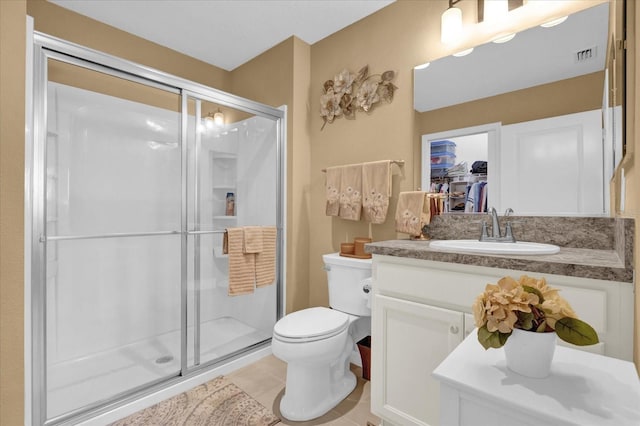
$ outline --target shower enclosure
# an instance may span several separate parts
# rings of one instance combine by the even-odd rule
[[[273,325],[282,316],[283,226],[283,144],[284,112],[41,34],[34,34],[33,148],[28,209],[31,215],[31,267],[32,424],[72,424],[215,367],[269,344]],[[247,295],[228,297],[228,258],[223,252],[224,229],[247,225],[277,226],[276,281]],[[208,119],[218,112],[224,113],[224,123]],[[226,197],[235,197],[235,208],[226,209]]]

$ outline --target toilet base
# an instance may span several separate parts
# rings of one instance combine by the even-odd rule
[[[344,376],[330,384],[331,392],[314,392],[308,393],[294,385],[287,380],[285,391],[280,403],[280,411],[283,417],[292,421],[305,421],[314,419],[325,414],[335,407],[343,400],[355,389],[357,382],[355,375],[351,371],[347,371]],[[305,383],[310,383],[322,386],[328,383],[328,375],[324,375],[324,379],[319,382],[310,381]],[[287,377],[300,377],[298,373],[287,371]],[[312,398],[308,399],[304,396],[311,396],[324,395],[323,399]]]

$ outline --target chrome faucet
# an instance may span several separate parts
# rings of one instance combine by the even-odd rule
[[[500,228],[498,215],[496,210],[493,206],[490,211],[491,216],[492,220],[492,238],[497,239],[501,238],[502,237]]]
[[[481,235],[479,239],[481,241],[504,242],[516,242],[515,238],[512,233],[511,222],[507,222],[505,226],[505,232],[504,236],[502,235],[499,222],[499,218],[496,210],[493,206],[489,212],[491,216],[492,224],[492,236],[488,235],[487,225],[486,221],[482,221],[482,226]],[[510,208],[506,208],[504,217],[508,217],[514,211]]]

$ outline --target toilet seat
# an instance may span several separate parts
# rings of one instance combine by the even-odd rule
[[[349,316],[342,312],[322,307],[314,307],[305,309],[288,314],[276,323],[273,330],[276,339],[286,342],[297,343],[310,342],[325,339],[339,334],[347,329],[349,325]]]

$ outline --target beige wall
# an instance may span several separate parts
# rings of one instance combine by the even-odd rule
[[[287,233],[286,248],[287,254],[286,277],[286,312],[290,312],[308,307],[309,298],[307,281],[308,273],[308,197],[308,171],[310,159],[310,142],[308,127],[307,103],[309,87],[310,46],[299,39],[292,37],[232,71],[231,92],[273,106],[288,105],[287,136],[287,181],[286,198]]]
[[[324,212],[324,175],[320,170],[332,165],[386,159],[402,159],[406,161],[404,168],[394,167],[392,207],[399,191],[413,189],[419,181],[419,142],[412,97],[412,66],[450,54],[439,42],[440,15],[447,8],[448,0],[416,1],[400,0],[375,14],[311,46],[295,38],[289,39],[230,73],[39,0],[0,0],[0,80],[2,89],[0,121],[0,369],[0,424],[21,425],[23,405],[23,285],[22,232],[23,226],[24,38],[25,9],[36,19],[36,29],[201,83],[275,106],[288,104],[287,181],[287,311],[328,303],[325,274],[321,269],[321,254],[339,249],[338,243],[369,234],[376,240],[395,238],[392,208],[386,224],[369,226],[364,223],[325,217]],[[378,105],[371,114],[359,112],[355,120],[338,119],[320,132],[319,100],[323,82],[344,68],[356,71],[366,64],[374,74],[391,68],[397,73],[393,83],[399,88],[392,103]],[[632,33],[629,38],[630,68],[627,132],[628,155],[624,162],[627,181],[625,216],[638,217],[638,174],[634,167],[637,144],[636,130],[640,124],[639,112],[634,106],[639,93],[635,59],[638,49]],[[577,11],[594,3],[574,2],[567,6],[567,11]],[[630,1],[630,23],[635,25],[639,17],[634,2]],[[487,42],[491,35],[480,34],[468,44]],[[636,242],[640,237],[640,226],[636,226]],[[475,2],[460,2],[463,9]],[[640,329],[640,322],[636,319],[636,330]],[[636,355],[640,350],[636,338]]]
[[[324,216],[324,174],[321,170],[329,166],[387,159],[405,160],[404,168],[393,166],[393,196],[389,203],[395,207],[398,192],[413,189],[413,142],[414,122],[412,90],[412,67],[424,61],[429,40],[439,37],[439,20],[442,4],[437,1],[414,2],[402,1],[393,4],[363,20],[311,46],[311,93],[310,97],[311,133],[311,162],[310,247],[309,256],[310,274],[309,279],[310,305],[328,305],[326,276],[321,267],[321,254],[338,251],[341,242],[350,241],[359,236],[370,236],[375,240],[396,238],[393,221],[394,208],[390,208],[385,224],[367,226],[366,222],[356,222]],[[320,130],[323,124],[319,112],[323,83],[345,68],[355,73],[366,64],[371,75],[393,69],[396,73],[393,83],[398,88],[391,103],[378,103],[371,113],[357,112],[355,120],[337,119]]]
[[[0,1],[0,205],[0,425],[18,425],[22,424],[24,405],[23,332],[24,316],[23,267],[24,233],[23,211],[24,197],[25,83],[25,66],[26,2],[22,1]]]
[[[312,225],[309,220],[310,200],[311,134],[310,129],[309,104],[311,60],[311,47],[301,40],[295,39],[294,48],[294,77],[293,86],[294,92],[290,121],[293,133],[288,135],[287,142],[287,213],[288,217],[287,252],[287,274],[286,285],[287,303],[286,307],[289,312],[309,307],[309,271],[310,229]]]
[[[602,108],[602,95],[604,80],[604,72],[598,72],[582,76],[473,101],[421,113],[416,113],[416,120],[417,136],[453,129],[469,127],[489,123],[500,122],[504,125],[598,109]]]
[[[638,278],[638,269],[640,265],[640,214],[640,175],[638,171],[638,156],[640,152],[640,109],[637,102],[640,98],[640,70],[638,66],[638,58],[640,58],[640,45],[638,41],[638,22],[640,22],[640,8],[635,1],[628,1],[627,14],[627,64],[626,71],[627,75],[626,88],[626,155],[616,172],[614,183],[616,198],[615,211],[622,216],[635,218],[635,252],[634,261],[636,275],[635,310],[635,342],[634,360],[637,368],[640,373],[640,293],[637,288]],[[623,169],[626,181],[625,201],[624,211],[620,211],[619,207],[620,193],[620,182]]]

